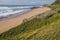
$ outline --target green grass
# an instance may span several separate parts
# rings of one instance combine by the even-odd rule
[[[50,7],[53,9],[58,10],[60,11],[60,0],[56,0]]]
[[[41,35],[42,39],[40,38],[40,33],[38,33],[42,31],[43,32],[44,29],[49,29],[44,27],[50,27],[51,24],[54,23],[55,24],[55,22],[57,22],[57,20],[59,20],[60,19],[60,14],[59,13],[50,14],[42,18],[35,18],[16,27],[16,28],[11,29],[9,31],[6,32],[1,34],[0,34],[0,40],[37,40],[37,38],[36,37],[38,37],[38,40],[44,40],[45,38],[49,36],[48,33],[47,33],[44,35],[45,36]],[[46,34],[47,36],[45,37]],[[51,34],[51,35],[53,35]],[[52,38],[54,38],[52,37]],[[57,26],[58,27],[58,26]],[[44,28],[44,29],[43,28]],[[42,29],[43,29],[43,30]],[[50,34],[50,33],[49,34]],[[39,36],[38,35],[39,35]],[[58,39],[58,38],[57,39]]]
[[[60,5],[60,0],[56,0],[55,3],[52,4],[54,4],[57,5],[55,4]]]

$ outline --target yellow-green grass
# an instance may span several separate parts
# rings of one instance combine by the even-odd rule
[[[60,39],[59,37],[60,37],[59,35],[60,31],[59,33],[60,29],[59,30],[60,26],[59,23],[60,23],[59,19],[60,21],[60,14],[58,13],[52,13],[54,14],[50,14],[44,17],[40,18],[35,18],[20,25],[15,28],[11,29],[8,31],[4,33],[0,34],[0,40],[51,40]],[[57,38],[56,36],[57,34]],[[56,32],[56,30],[57,30],[57,31]]]
[[[35,34],[29,37],[28,40],[60,40],[60,20],[56,21],[58,22],[54,22],[49,25],[45,26],[42,28]]]

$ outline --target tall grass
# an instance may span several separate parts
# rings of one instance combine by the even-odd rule
[[[58,13],[53,13],[55,14],[50,14],[42,18],[35,18],[20,25],[12,29],[8,30],[8,31],[1,34],[0,35],[0,40],[25,40],[26,39],[37,32],[38,30],[37,29],[41,30],[38,28],[41,28],[45,26],[49,25],[54,22],[56,22],[59,18],[60,20],[60,14]]]

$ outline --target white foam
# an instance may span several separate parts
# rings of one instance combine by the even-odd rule
[[[1,13],[0,16],[0,17],[5,16],[12,14],[15,14],[21,12],[28,11],[26,10],[20,10],[16,11],[10,11],[5,13]]]
[[[15,13],[26,11],[30,9],[22,9],[25,8],[32,8],[30,7],[0,7],[0,17],[5,16],[12,14],[17,14]],[[16,9],[16,10],[15,11],[15,9]],[[19,10],[18,11],[18,9],[19,9]]]
[[[10,7],[13,8],[30,8],[34,6],[25,6],[23,7]]]
[[[7,7],[0,7],[0,10],[6,9],[4,10],[9,9],[11,8]]]

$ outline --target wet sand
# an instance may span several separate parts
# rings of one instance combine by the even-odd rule
[[[44,13],[45,12],[51,10],[50,8],[46,7],[40,7],[42,8],[38,8],[31,10],[33,11],[26,12],[25,14],[12,18],[5,20],[0,21],[0,33],[1,33],[5,32],[12,28],[16,27],[18,25],[22,24],[23,20],[26,19],[31,18],[33,16]]]

